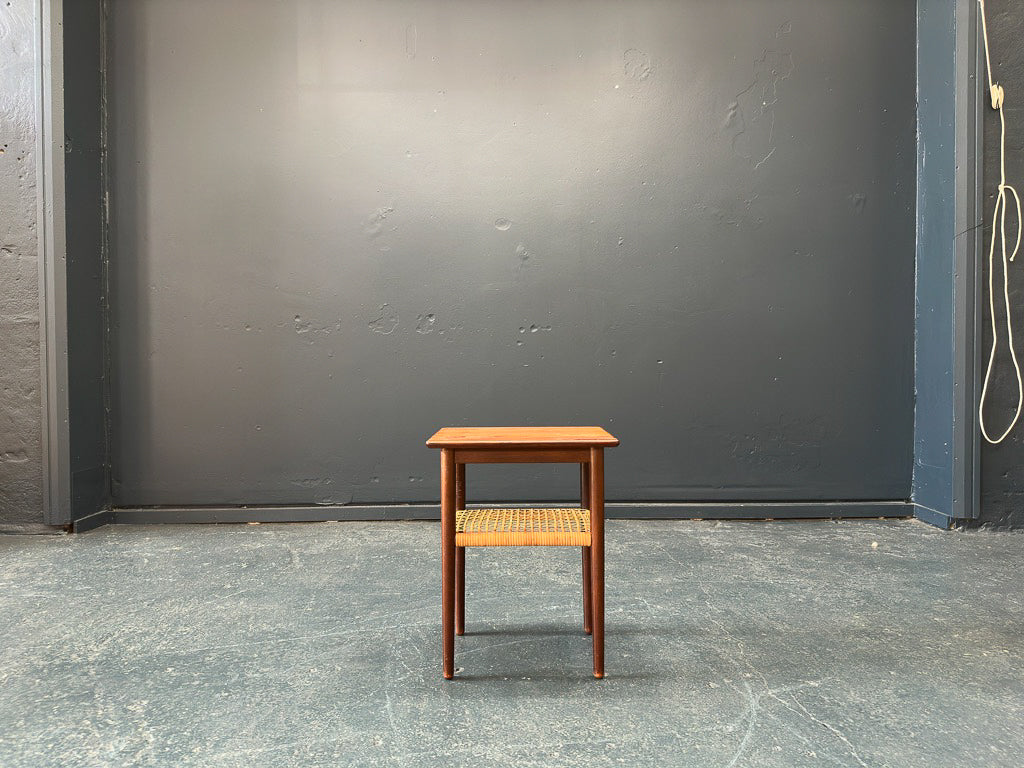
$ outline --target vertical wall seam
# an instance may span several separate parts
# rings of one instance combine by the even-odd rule
[[[919,413],[918,387],[920,319],[920,230],[921,206],[920,200],[921,192],[921,161],[923,154],[921,139],[920,108],[921,99],[920,30],[921,2],[918,0],[916,7],[915,32],[915,206],[914,259],[914,331],[913,336],[912,439],[911,483],[910,496],[911,501],[916,501],[918,484],[918,457],[917,444]]]
[[[35,76],[36,85],[35,102],[36,134],[35,141],[36,159],[37,247],[40,361],[40,404],[43,518],[48,521],[52,494],[50,483],[51,468],[49,415],[50,411],[49,371],[48,296],[48,281],[46,263],[46,218],[45,195],[47,181],[43,166],[45,137],[46,59],[46,0],[39,0],[35,7],[33,22],[35,26]]]
[[[978,301],[979,233],[976,226],[981,212],[981,183],[979,156],[982,138],[979,125],[982,104],[979,77],[978,0],[958,0],[954,20],[955,124],[955,221],[953,239],[954,263],[953,309],[954,317],[954,420],[952,516],[956,519],[972,519],[978,517],[979,429],[977,413],[978,345]]]
[[[112,502],[111,416],[112,408],[111,300],[110,259],[110,185],[108,140],[109,134],[108,85],[109,67],[109,0],[100,0],[100,139],[101,225],[101,281],[102,367],[103,449],[105,508],[109,509]]]

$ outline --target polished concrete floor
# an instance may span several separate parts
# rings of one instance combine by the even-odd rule
[[[185,527],[112,527],[73,537],[0,537],[0,767],[9,768],[60,766],[527,766],[1022,766],[1024,758],[1024,535],[986,532],[944,533],[911,521],[732,523],[611,521],[608,526],[607,679],[591,678],[588,639],[580,632],[579,550],[470,550],[467,560],[467,635],[456,640],[457,680],[440,677],[437,523],[343,523]]]

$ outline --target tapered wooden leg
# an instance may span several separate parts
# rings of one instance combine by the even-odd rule
[[[465,631],[465,547],[455,547],[455,633],[462,636]],[[457,510],[465,510],[465,464],[459,463],[456,468],[455,505]]]
[[[583,616],[584,633],[591,634],[592,628],[591,577],[591,547],[582,547]],[[589,463],[582,463],[580,467],[581,471],[581,507],[589,510],[590,483]]]
[[[465,629],[465,547],[455,547],[455,635],[464,635]]]
[[[591,587],[591,547],[581,547],[582,553],[583,604],[583,626],[586,634],[592,634],[592,610]]]
[[[442,634],[443,675],[447,680],[454,676],[454,604],[455,570],[455,471],[454,454],[451,449],[443,448],[441,452],[441,550]]]
[[[591,522],[591,590],[592,614],[593,662],[594,677],[604,678],[604,639],[605,607],[604,572],[605,568],[604,555],[604,481],[603,448],[593,446],[590,450],[590,500]]]

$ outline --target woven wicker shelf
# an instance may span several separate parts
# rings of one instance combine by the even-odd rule
[[[457,547],[474,546],[591,546],[590,510],[578,508],[490,508],[482,509],[456,510],[455,543]]]

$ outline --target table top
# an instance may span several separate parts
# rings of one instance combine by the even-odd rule
[[[509,448],[600,447],[611,447],[619,445],[619,440],[600,427],[444,427],[427,440],[426,445],[432,448],[458,448],[505,447]]]

